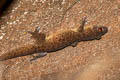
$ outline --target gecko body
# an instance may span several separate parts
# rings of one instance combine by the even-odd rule
[[[83,19],[82,24],[81,23],[80,27],[72,29],[61,30],[61,31],[55,33],[48,36],[47,37],[44,33],[40,32],[40,34],[37,28],[36,29],[34,32],[29,31],[28,33],[32,34],[32,36],[36,41],[36,43],[31,45],[29,44],[22,47],[18,49],[14,49],[0,56],[0,59],[1,61],[14,58],[22,56],[24,56],[36,53],[50,52],[59,50],[64,48],[70,45],[75,46],[76,46],[78,42],[83,41],[85,41],[97,39],[101,39],[102,35],[103,35],[108,32],[108,31],[107,27],[101,26],[85,27],[84,26],[84,25],[86,21],[87,20]]]

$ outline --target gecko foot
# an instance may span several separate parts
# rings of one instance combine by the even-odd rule
[[[96,40],[100,40],[101,38],[102,37],[97,37]]]
[[[29,61],[33,61],[41,57],[43,57],[47,55],[47,52],[43,52],[41,53],[37,53],[37,55],[35,56],[32,55],[33,57],[34,58]]]
[[[71,44],[72,47],[76,47],[78,43],[79,42],[75,42]]]
[[[41,42],[45,40],[46,34],[41,31],[40,28],[41,27],[37,27],[34,32],[30,31],[26,31],[32,35],[32,38],[36,39],[38,42]]]

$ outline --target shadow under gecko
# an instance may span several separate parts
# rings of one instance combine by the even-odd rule
[[[108,32],[108,28],[103,26],[98,26],[88,27],[84,27],[85,25],[86,20],[87,19],[83,18],[82,23],[78,28],[70,29],[62,30],[58,32],[52,34],[48,36],[46,36],[46,34],[42,32],[39,32],[39,31],[37,27],[34,32],[28,31],[32,36],[36,41],[36,43],[32,45],[27,45],[20,48],[15,49],[8,52],[0,56],[0,61],[1,61],[14,58],[23,56],[30,55],[36,53],[38,53],[43,56],[47,54],[45,53],[56,51],[64,48],[70,45],[72,45],[74,47],[76,46],[78,42],[83,41],[93,40],[97,39],[97,40],[101,39],[101,38],[104,34]]]

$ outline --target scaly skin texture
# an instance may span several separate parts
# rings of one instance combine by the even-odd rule
[[[49,36],[46,36],[44,33],[40,32],[39,31],[37,27],[36,30],[34,32],[28,31],[28,33],[32,34],[32,36],[36,41],[36,43],[32,45],[29,44],[22,47],[18,49],[14,49],[0,56],[0,59],[1,61],[14,58],[22,56],[24,56],[36,53],[50,52],[59,50],[64,48],[75,43],[76,44],[81,41],[85,41],[97,39],[101,39],[101,36],[108,32],[108,31],[107,27],[101,26],[85,27],[84,29],[84,25],[86,21],[85,18],[84,18],[80,27],[73,29],[62,30],[53,34]],[[75,46],[74,44],[73,46]]]

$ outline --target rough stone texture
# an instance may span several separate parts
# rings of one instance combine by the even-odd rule
[[[78,27],[80,24],[81,19],[85,16],[87,16],[88,21],[86,25],[88,26],[99,25],[107,26],[109,30],[107,34],[103,36],[101,40],[96,40],[84,42],[81,42],[74,48],[70,46],[66,48],[56,52],[53,52],[44,57],[38,59],[32,62],[30,62],[31,56],[20,57],[2,62],[0,62],[0,80],[120,80],[120,1],[118,0],[63,0],[15,0],[6,12],[4,13],[5,15],[1,17],[0,26],[0,56],[2,53],[3,55],[6,50],[9,50],[13,48],[17,48],[25,43],[32,43],[34,40],[30,38],[30,35],[24,32],[28,30],[32,31],[36,28],[35,27],[39,26],[44,29],[42,30],[48,34],[50,34],[54,33],[54,31],[65,28],[71,28]]]

